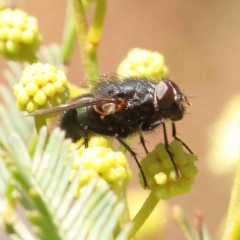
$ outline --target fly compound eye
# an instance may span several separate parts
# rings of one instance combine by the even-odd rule
[[[164,80],[163,80],[157,85],[156,90],[156,98],[158,105],[161,109],[167,109],[172,106],[172,105],[175,101],[175,92],[172,86],[168,81]]]

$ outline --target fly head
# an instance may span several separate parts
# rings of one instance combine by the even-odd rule
[[[182,92],[180,89],[173,81],[169,80],[163,80],[156,86],[155,95],[155,100],[163,118],[167,118],[172,120],[173,121],[181,120],[182,119],[185,112],[185,109],[189,106],[191,106],[191,102],[188,99]]]

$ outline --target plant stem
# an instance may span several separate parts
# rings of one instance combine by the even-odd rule
[[[227,219],[224,234],[223,240],[229,240],[240,239],[240,161],[239,159],[236,174],[232,190],[230,202],[228,210]]]
[[[38,134],[39,134],[40,130],[43,126],[47,126],[47,124],[45,116],[41,115],[37,116],[34,117],[36,129]]]
[[[67,65],[69,62],[74,45],[77,33],[76,28],[75,18],[74,11],[72,4],[73,3],[69,0],[68,3],[68,8],[67,6],[65,25],[63,35],[63,40],[61,50],[61,55],[63,64]],[[83,5],[84,10],[85,12],[89,5],[89,1],[84,1],[83,4]]]
[[[73,0],[74,11],[76,24],[76,28],[78,33],[80,47],[82,51],[83,64],[85,65],[86,58],[85,54],[86,42],[88,29],[87,24],[83,7],[82,2],[81,0]]]
[[[74,45],[76,36],[76,29],[75,18],[72,5],[70,1],[69,1],[67,10],[66,17],[65,25],[63,35],[63,41],[61,49],[61,55],[63,63],[67,65],[69,61]]]
[[[155,194],[151,191],[151,192],[141,208],[137,214],[132,221],[133,225],[133,226],[130,232],[129,237],[130,239],[134,237],[135,235],[145,222],[152,212],[156,206],[160,199],[156,198]]]
[[[97,0],[96,3],[96,9],[94,19],[92,24],[89,30],[88,37],[87,36],[87,41],[91,43],[95,46],[97,46],[99,42],[101,36],[104,20],[105,13],[106,11],[106,1],[104,0]]]
[[[78,34],[79,42],[81,50],[82,55],[82,59],[85,70],[85,77],[88,79],[95,79],[97,75],[98,71],[96,55],[92,46],[92,45],[87,43],[87,39],[88,29],[84,11],[83,6],[81,0],[73,0],[74,12],[75,12],[76,26]]]

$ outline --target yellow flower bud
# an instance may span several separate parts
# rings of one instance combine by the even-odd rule
[[[151,80],[159,81],[167,76],[168,72],[168,69],[165,64],[163,55],[157,52],[152,52],[147,50],[136,48],[134,49],[133,49],[128,53],[127,58],[122,61],[118,68],[117,72],[120,76],[127,77],[138,77],[140,78],[144,76],[145,77],[153,79]]]
[[[8,59],[12,60],[25,61],[33,61],[35,58],[35,53],[38,49],[41,42],[41,37],[38,31],[37,20],[33,17],[29,17],[27,13],[17,9],[13,10],[9,9],[5,9],[0,12],[0,41],[1,39],[0,53],[4,55]]]
[[[64,77],[64,72],[57,71],[55,67],[48,64],[37,63],[29,66],[24,69],[21,79],[20,83],[14,86],[14,93],[17,98],[17,106],[19,110],[31,112],[44,108],[52,107],[57,105],[64,104],[69,97],[69,90],[67,86],[67,81],[61,81]],[[58,76],[61,76],[60,83],[58,77]]]

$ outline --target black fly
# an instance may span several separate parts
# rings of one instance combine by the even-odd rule
[[[184,116],[185,110],[191,104],[187,97],[183,94],[177,85],[172,80],[164,79],[158,83],[143,79],[137,79],[131,78],[120,81],[112,80],[110,78],[98,84],[92,88],[91,93],[78,96],[67,103],[53,108],[39,110],[31,114],[31,116],[54,113],[59,112],[63,112],[58,125],[66,132],[66,138],[70,138],[75,142],[84,137],[84,143],[86,148],[88,147],[89,133],[91,132],[107,136],[115,137],[131,154],[134,158],[138,166],[143,177],[145,187],[147,187],[147,182],[143,171],[139,163],[135,152],[122,140],[134,133],[139,133],[141,143],[147,154],[148,151],[141,131],[150,131],[161,125],[163,126],[163,131],[166,151],[168,152],[176,173],[176,178],[180,177],[173,156],[169,150],[169,146],[165,123],[165,119],[170,119],[172,123],[172,134],[174,138],[182,142],[182,143],[191,154],[192,152],[185,143],[180,140],[176,135],[175,121],[181,120]]]

